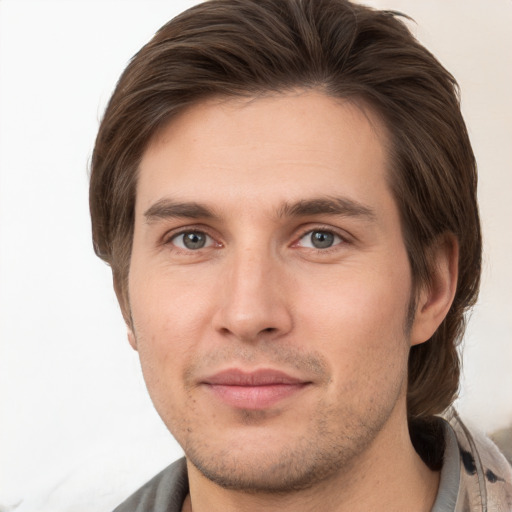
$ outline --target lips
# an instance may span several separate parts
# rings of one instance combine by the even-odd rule
[[[203,384],[217,399],[231,406],[238,408],[258,410],[269,408],[301,392],[301,391],[312,382],[299,379],[277,370],[264,369],[251,372],[246,372],[236,369],[229,369],[204,379]]]

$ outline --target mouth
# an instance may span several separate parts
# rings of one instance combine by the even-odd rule
[[[269,369],[262,369],[248,373],[238,369],[228,369],[205,379],[201,382],[216,398],[230,406],[242,409],[259,410],[266,409],[297,394],[310,385],[311,381],[302,380],[291,376],[283,372]]]

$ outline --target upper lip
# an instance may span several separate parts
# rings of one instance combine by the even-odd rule
[[[238,369],[228,369],[219,372],[202,380],[204,383],[212,385],[239,386],[259,386],[284,384],[293,385],[304,384],[308,382],[302,379],[296,378],[289,375],[282,371],[270,369],[260,369],[248,372]]]

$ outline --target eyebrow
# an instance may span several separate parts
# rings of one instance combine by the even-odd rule
[[[350,217],[362,217],[372,221],[376,219],[376,212],[370,207],[361,203],[348,198],[340,197],[326,197],[303,200],[293,203],[285,203],[278,211],[278,217],[299,217],[325,214],[332,215],[338,215]]]
[[[360,217],[370,220],[375,220],[376,216],[375,211],[368,206],[348,198],[327,196],[329,197],[323,197],[297,201],[292,203],[286,202],[277,210],[277,218],[294,217],[304,217],[318,215],[337,215],[351,217]],[[195,202],[177,202],[169,198],[165,198],[159,200],[147,209],[144,213],[145,220],[149,223],[162,219],[178,218],[197,219],[209,219],[218,218],[214,211],[205,205]]]
[[[206,218],[208,219],[216,217],[212,210],[205,206],[195,202],[176,202],[170,199],[165,198],[158,201],[151,206],[144,212],[144,216],[147,222],[152,222],[160,219],[179,218],[186,218],[193,219]]]

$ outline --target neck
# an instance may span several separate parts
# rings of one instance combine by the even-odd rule
[[[356,461],[310,488],[281,494],[273,493],[251,493],[223,488],[207,479],[191,463],[187,461],[190,489],[190,494],[184,504],[183,512],[248,512],[264,510],[269,512],[280,511],[309,512],[320,510],[327,512],[336,512],[378,510],[393,510],[399,512],[429,512],[434,503],[439,483],[439,474],[430,470],[416,453],[411,443],[406,421],[397,422],[391,417],[389,422],[365,452],[361,454]]]

